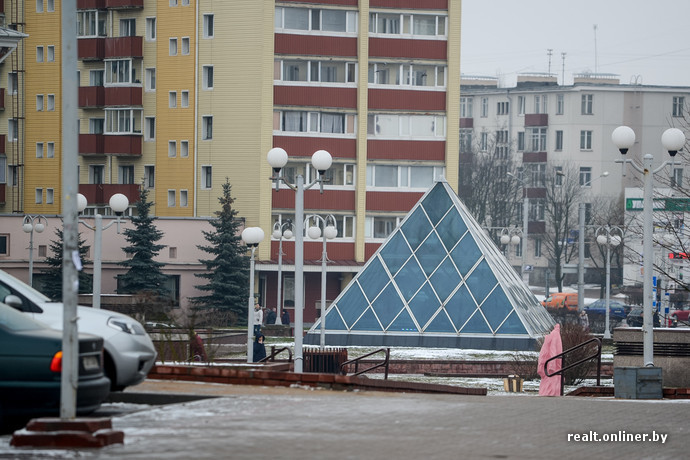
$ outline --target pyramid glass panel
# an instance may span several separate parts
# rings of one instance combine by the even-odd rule
[[[519,317],[515,311],[513,311],[499,328],[497,332],[499,334],[525,334],[526,330]]]
[[[446,257],[447,253],[436,233],[431,233],[419,249],[415,253],[424,271],[427,276],[431,275],[445,257]]]
[[[497,330],[500,325],[513,310],[511,305],[502,289],[499,287],[492,292],[485,300],[480,307],[490,325],[493,330]]]
[[[457,211],[451,210],[437,226],[437,232],[441,239],[447,251],[451,251],[460,238],[464,235],[467,230],[467,227]]]
[[[347,330],[347,327],[343,321],[337,309],[331,309],[326,315],[326,324],[329,330]]]
[[[352,327],[351,330],[366,331],[382,331],[382,328],[375,314],[371,308],[367,308],[367,309],[356,322]]]
[[[449,300],[446,305],[446,308],[457,330],[460,330],[465,323],[478,308],[474,300],[465,285],[461,285],[458,290]]]
[[[430,280],[433,287],[442,302],[446,300],[453,291],[460,283],[461,279],[457,271],[450,258],[446,258],[431,277]]]
[[[360,285],[367,298],[371,300],[377,296],[389,281],[389,277],[383,268],[381,263],[378,257],[372,257],[371,261],[361,273],[361,274],[358,278]]]
[[[405,306],[400,297],[393,284],[392,283],[388,285],[374,301],[372,305],[385,329],[398,314]]]
[[[496,278],[487,262],[484,259],[467,278],[466,283],[477,302],[481,303],[484,299],[495,286],[497,282]]]
[[[466,233],[455,248],[451,252],[451,256],[462,275],[465,276],[477,262],[482,257],[482,253],[475,241],[470,233]]]
[[[388,328],[386,332],[418,332],[418,329],[411,317],[407,309],[404,309],[400,314],[391,324]]]
[[[483,334],[492,333],[492,331],[479,310],[478,309],[475,313],[463,327],[460,332],[466,333]]]
[[[451,333],[457,333],[444,309],[443,308],[423,331],[428,332]]]
[[[401,229],[413,251],[416,250],[419,245],[427,236],[432,229],[428,219],[421,207],[416,207],[416,208],[403,224]]]
[[[399,272],[394,279],[399,289],[402,293],[406,302],[412,297],[426,280],[425,276],[415,259],[411,258]]]
[[[430,191],[422,202],[422,204],[428,215],[431,221],[432,225],[436,226],[440,220],[446,213],[453,203],[450,197],[449,197],[441,183],[439,183]]]
[[[409,302],[409,306],[418,324],[423,328],[431,317],[436,311],[436,309],[440,308],[440,303],[430,286],[429,283],[425,283],[414,298]]]
[[[353,325],[364,309],[369,305],[360,288],[357,283],[352,283],[350,288],[343,292],[340,300],[337,304],[337,307],[341,315],[349,328]]]
[[[398,231],[393,234],[391,238],[385,246],[381,248],[380,255],[392,276],[394,276],[403,265],[407,259],[411,256],[411,251],[401,232]]]

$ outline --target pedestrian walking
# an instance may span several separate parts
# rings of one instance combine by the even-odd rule
[[[253,322],[254,330],[254,336],[257,337],[261,332],[261,327],[263,323],[263,312],[259,303],[256,303],[254,307],[254,324]]]

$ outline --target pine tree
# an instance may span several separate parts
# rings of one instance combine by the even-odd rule
[[[57,240],[51,240],[50,245],[50,255],[45,259],[49,267],[41,271],[43,276],[40,279],[41,291],[54,301],[61,301],[62,297],[63,263],[63,249],[64,239],[62,228],[58,227],[55,232]],[[84,269],[87,263],[85,259],[87,253],[90,247],[84,245],[85,241],[81,237],[79,233],[78,244],[78,249],[83,269],[78,273],[79,285],[79,293],[88,293],[92,292],[92,276],[87,273]]]
[[[134,228],[124,230],[124,234],[129,246],[123,248],[124,252],[132,257],[118,264],[128,268],[127,272],[121,278],[122,288],[118,289],[118,293],[138,294],[143,293],[150,293],[163,295],[167,294],[166,284],[167,278],[162,272],[163,263],[153,260],[166,245],[155,244],[163,237],[163,232],[157,229],[153,222],[155,217],[150,216],[150,209],[153,203],[148,201],[148,189],[141,190],[140,200],[136,203],[137,215],[131,218]]]
[[[248,281],[249,258],[246,253],[246,247],[241,240],[240,231],[241,221],[236,218],[237,212],[232,206],[235,200],[231,196],[231,186],[226,177],[226,182],[222,186],[223,192],[219,200],[221,207],[220,211],[214,212],[217,218],[209,221],[214,230],[201,232],[209,244],[196,246],[201,250],[212,255],[213,259],[199,259],[206,267],[208,271],[194,275],[200,278],[208,280],[207,284],[195,286],[199,290],[208,293],[203,296],[190,298],[191,302],[198,308],[213,309],[228,313],[233,317],[241,320],[247,317]]]

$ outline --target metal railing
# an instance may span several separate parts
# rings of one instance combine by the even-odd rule
[[[595,337],[584,342],[548,359],[544,364],[544,372],[547,377],[559,375],[561,376],[560,395],[563,396],[564,392],[565,374],[564,376],[565,371],[590,360],[595,357],[597,358],[597,386],[600,386],[601,374],[601,358],[602,340]],[[563,365],[564,357],[570,353],[586,346],[593,342],[597,342],[597,350],[595,353],[576,362],[572,363],[565,367]],[[550,362],[557,359],[561,359],[561,368],[552,374],[549,373],[547,367]]]
[[[289,355],[288,362],[292,362],[292,350],[288,347],[283,347],[278,349],[277,350],[275,346],[271,346],[271,351],[269,355],[259,361],[257,361],[261,363],[270,361],[274,362],[275,360],[275,356],[276,356],[284,351],[287,351]]]
[[[388,376],[390,356],[390,348],[382,348],[359,357],[346,361],[340,365],[340,370],[342,375],[348,374],[345,370],[346,366],[354,363],[354,371],[353,375],[356,376],[373,370],[381,367],[385,367],[385,372],[384,379],[387,380]],[[359,366],[360,361],[368,357],[381,352],[385,352],[385,357],[382,362],[373,365],[367,368],[360,371]]]

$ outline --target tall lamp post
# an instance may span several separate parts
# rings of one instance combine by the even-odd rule
[[[129,200],[124,194],[116,193],[109,199],[109,205],[116,215],[116,220],[110,222],[104,228],[101,214],[95,214],[94,225],[92,226],[82,220],[78,220],[81,224],[94,231],[94,258],[92,298],[92,307],[96,309],[100,309],[101,303],[101,299],[102,249],[102,232],[115,224],[117,225],[116,229],[118,234],[120,233],[121,216],[129,205]],[[77,207],[79,213],[83,212],[89,202],[83,194],[77,194]]]
[[[324,173],[331,167],[332,161],[331,154],[324,150],[318,150],[312,156],[311,163],[318,172],[316,179],[305,185],[303,176],[298,174],[296,184],[289,183],[285,177],[281,175],[281,171],[288,161],[288,155],[284,149],[277,147],[270,150],[267,155],[267,161],[274,171],[271,179],[275,184],[276,192],[280,191],[280,182],[284,183],[292,190],[296,192],[295,205],[295,292],[294,329],[295,339],[294,372],[302,374],[303,366],[302,340],[303,336],[303,310],[304,306],[303,289],[303,248],[304,226],[304,190],[310,188],[316,184],[320,184],[320,192],[323,193]]]
[[[23,231],[30,234],[29,249],[29,285],[33,287],[33,248],[34,250],[33,241],[34,230],[37,233],[42,233],[45,229],[47,223],[47,219],[41,215],[34,216],[30,215],[25,215],[22,226]]]
[[[272,237],[279,240],[278,257],[278,264],[277,297],[276,303],[277,307],[276,320],[276,324],[282,324],[281,316],[282,304],[282,258],[283,254],[282,247],[283,238],[287,239],[291,239],[294,235],[292,230],[293,228],[292,220],[288,219],[283,223],[277,222],[274,224]]]
[[[247,227],[242,231],[241,238],[251,250],[249,291],[248,302],[248,313],[247,318],[248,322],[247,329],[247,363],[253,363],[253,317],[254,295],[254,277],[255,255],[255,251],[259,244],[264,238],[264,231],[258,227]]]
[[[610,326],[610,287],[611,283],[610,278],[610,270],[611,266],[610,251],[611,247],[616,247],[621,244],[623,237],[623,230],[616,226],[607,225],[598,228],[596,231],[596,241],[601,246],[606,245],[606,279],[605,302],[605,329],[603,339],[611,339]]]
[[[309,215],[306,220],[311,220],[320,221],[324,228],[323,233],[318,225],[309,226],[307,232],[310,238],[315,239],[323,237],[323,246],[321,264],[321,304],[320,347],[323,351],[325,347],[325,330],[326,294],[327,272],[327,240],[336,238],[338,232],[337,230],[335,216],[329,215],[325,218],[318,215]]]
[[[642,328],[643,336],[643,361],[645,367],[653,367],[653,325],[652,296],[653,256],[653,194],[654,180],[653,175],[662,170],[669,162],[665,161],[656,169],[652,169],[654,157],[650,154],[645,154],[643,158],[643,165],[640,166],[629,159],[621,159],[615,161],[623,164],[623,175],[625,175],[625,164],[629,163],[633,168],[644,176],[643,206],[643,324]],[[664,148],[673,159],[679,150],[684,146],[686,141],[684,133],[676,128],[669,128],[662,134],[661,141]],[[624,156],[635,143],[635,132],[628,126],[619,126],[612,133],[612,141]]]

